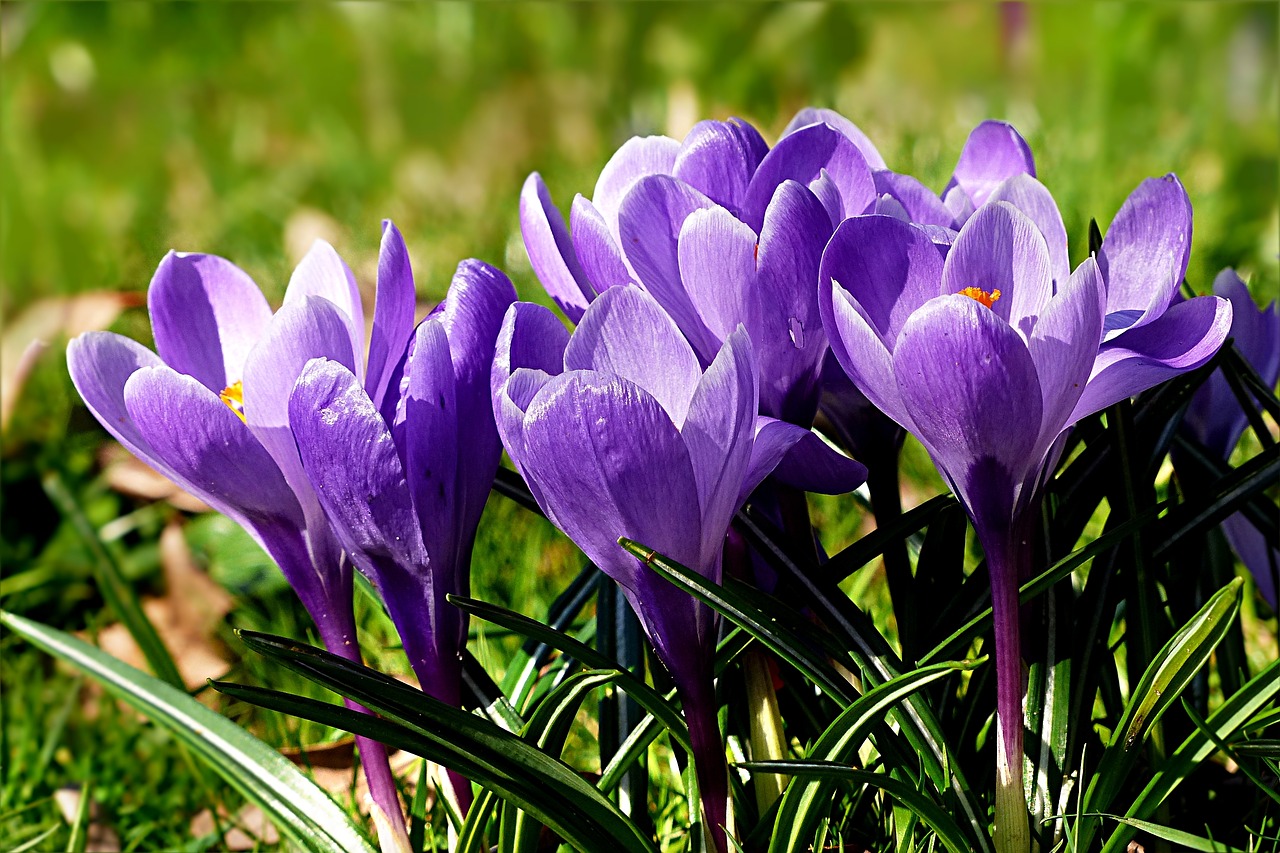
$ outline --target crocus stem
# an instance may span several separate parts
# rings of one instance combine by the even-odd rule
[[[384,745],[372,739],[357,736],[356,742],[369,786],[374,821],[378,831],[378,841],[383,853],[410,853],[411,848],[395,781],[390,768],[388,754]],[[355,630],[354,616],[340,606],[331,608],[326,618],[316,619],[317,627],[326,648],[332,653],[355,663],[362,663]],[[363,713],[371,712],[348,698],[345,703],[349,709]]]
[[[702,802],[703,817],[717,851],[723,853],[727,852],[728,782],[724,746],[719,727],[711,674],[707,666],[707,671],[676,685],[689,728],[693,756]]]
[[[1030,831],[1023,779],[1023,693],[1018,586],[1021,564],[1029,560],[1031,552],[1025,524],[1013,523],[1002,531],[992,531],[986,536],[979,530],[987,560],[991,580],[997,683],[997,781],[995,811],[995,844],[997,853],[1027,853],[1030,849]]]

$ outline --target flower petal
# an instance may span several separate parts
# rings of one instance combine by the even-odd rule
[[[671,175],[680,147],[680,142],[665,136],[632,137],[618,149],[600,172],[593,193],[591,201],[604,218],[615,238],[619,237],[619,213],[623,200],[638,180],[649,175]]]
[[[179,372],[194,377],[216,394],[241,378],[246,357],[270,321],[272,312],[258,287],[249,276],[229,261],[218,256],[169,252],[160,263],[149,287],[147,299],[157,351],[163,361]]]
[[[571,232],[573,247],[591,287],[591,298],[610,287],[630,284],[633,280],[633,276],[612,233],[603,217],[593,204],[581,195],[576,195],[571,210]],[[580,316],[571,318],[575,322],[581,317]]]
[[[594,294],[579,261],[562,216],[553,203],[548,190],[540,175],[535,171],[527,179],[521,192],[519,210],[522,237],[532,268],[548,294],[574,323],[578,321]]]
[[[1094,365],[1088,383],[1070,418],[1071,423],[1204,363],[1216,353],[1230,332],[1232,310],[1229,301],[1206,295],[1173,305],[1159,318],[1103,344]]]
[[[866,318],[863,310],[846,290],[836,281],[824,278],[820,294],[823,325],[827,332],[832,352],[840,367],[858,391],[867,397],[875,407],[899,424],[909,429],[911,423],[899,397],[892,367],[892,353]]]
[[[812,124],[782,138],[761,163],[751,181],[743,206],[743,215],[748,225],[758,231],[763,223],[764,213],[778,185],[785,180],[794,180],[806,187],[821,177],[824,169],[838,188],[844,205],[843,217],[860,215],[873,204],[877,195],[867,160],[852,141],[838,130],[826,124]]]
[[[871,169],[886,169],[885,161],[869,138],[851,121],[835,111],[828,109],[807,107],[800,110],[792,119],[782,133],[782,138],[812,124],[824,123],[836,129],[857,146]]]
[[[692,212],[682,226],[678,241],[679,274],[692,304],[708,330],[719,341],[725,340],[740,323],[753,328],[760,309],[758,292],[756,288],[758,239],[756,233],[725,209],[716,206]]]
[[[780,482],[804,491],[835,495],[851,492],[866,481],[867,469],[863,465],[832,448],[816,433],[790,423],[761,416],[757,418],[755,441],[749,473],[743,483],[740,504],[765,477],[771,474]]]
[[[980,207],[962,228],[947,256],[942,275],[943,290],[947,293],[958,293],[972,286],[993,295],[998,289],[1002,294],[990,307],[991,311],[1014,327],[1025,339],[1029,337],[1039,315],[1054,294],[1050,259],[1045,238],[1031,220],[1007,202],[993,202]]]
[[[1267,387],[1274,387],[1280,375],[1280,304],[1274,300],[1265,309],[1259,309],[1245,283],[1233,269],[1226,268],[1215,277],[1213,288],[1214,295],[1230,300],[1233,308],[1231,333],[1235,345],[1242,355],[1254,368]]]
[[[1186,271],[1192,238],[1192,211],[1187,193],[1175,175],[1169,174],[1163,177],[1144,180],[1127,198],[1109,227],[1099,253],[1099,263],[1108,287],[1108,320],[1108,339],[1113,338],[1125,329],[1137,328],[1158,318],[1171,303]]]
[[[370,343],[366,386],[375,406],[380,407],[385,396],[396,367],[402,357],[413,330],[416,298],[414,278],[406,246],[399,231],[390,220],[384,220],[379,256],[374,317]]]
[[[768,152],[768,146],[755,128],[743,120],[734,118],[724,122],[705,120],[695,125],[685,137],[672,169],[673,176],[701,192],[717,204],[732,210],[739,209],[751,178],[760,162]]]
[[[988,198],[988,202],[1005,201],[1013,205],[1036,225],[1045,239],[1049,253],[1054,293],[1065,286],[1071,274],[1066,231],[1056,203],[1047,189],[1031,175],[1023,173],[1011,177],[996,187]]]
[[[913,314],[904,327],[892,360],[901,398],[914,424],[913,432],[923,442],[961,499],[971,502],[970,471],[992,462],[1007,472],[1012,483],[1021,483],[1042,461],[1031,457],[1041,430],[1042,397],[1035,366],[1023,337],[992,311],[967,296],[949,295],[932,300]]]
[[[94,331],[77,336],[67,346],[68,369],[74,386],[89,409],[108,432],[132,453],[173,479],[172,471],[155,453],[130,418],[125,404],[124,389],[129,377],[142,368],[165,366],[160,357],[134,340],[110,332]]]
[[[678,429],[683,424],[691,401],[702,376],[696,356],[672,320],[650,295],[635,287],[612,288],[595,301],[570,339],[564,354],[565,370],[592,370],[614,374],[637,384],[660,403]]]
[[[912,176],[900,174],[883,169],[873,172],[874,185],[878,194],[887,194],[899,202],[905,210],[911,221],[920,224],[928,224],[951,228],[955,225],[954,217],[938,196]]]
[[[718,349],[718,342],[703,324],[693,306],[680,278],[678,251],[679,235],[684,222],[693,211],[714,205],[704,195],[671,177],[656,175],[640,179],[623,201],[618,219],[623,250],[643,288],[650,293],[670,316],[704,360],[709,361]]]
[[[970,134],[958,160],[952,180],[969,198],[975,208],[981,207],[998,185],[1011,176],[1024,173],[1034,177],[1036,173],[1033,156],[1028,145],[1012,125],[1002,121],[987,120],[979,124]]]
[[[535,303],[517,302],[507,308],[496,342],[494,359],[490,375],[490,393],[495,397],[511,375],[519,368],[528,367],[556,374],[563,370],[564,352],[569,340],[569,333],[562,322],[548,309]]]
[[[1243,513],[1236,513],[1223,520],[1222,529],[1233,550],[1253,576],[1261,593],[1274,611],[1277,607],[1276,579],[1280,571],[1280,550],[1268,541],[1266,535],[1257,529]]]
[[[1043,418],[1040,446],[1045,449],[1066,428],[1070,415],[1086,386],[1101,341],[1106,297],[1105,285],[1095,260],[1088,257],[1047,305],[1028,342],[1029,350],[1035,363],[1041,389]]]
[[[357,360],[354,373],[364,381],[365,329],[362,301],[354,275],[332,246],[318,238],[294,271],[286,291],[283,304],[287,306],[304,301],[311,296],[322,296],[339,309],[347,325],[351,343],[351,349]],[[287,403],[287,396],[281,400],[282,412]]]

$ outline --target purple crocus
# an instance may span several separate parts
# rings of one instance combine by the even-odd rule
[[[381,395],[390,368],[411,328],[414,294],[399,282],[379,282],[369,362],[362,358],[365,337],[363,311],[354,276],[330,245],[319,240],[293,272],[281,309],[273,314],[260,290],[243,270],[213,255],[169,253],[159,265],[147,294],[157,352],[116,334],[97,332],[81,335],[68,346],[68,365],[74,385],[103,426],[135,455],[242,526],[271,555],[301,599],[328,650],[350,660],[358,660],[351,569],[303,469],[288,421],[289,395],[307,360],[326,356],[369,381],[371,393]],[[408,850],[408,837],[384,747],[363,737],[359,743],[372,794],[380,841],[385,850]],[[399,239],[390,227],[384,239]]]
[[[1055,271],[1056,259],[1066,258],[1066,246],[1011,202],[988,199],[964,224],[949,250],[934,243],[923,228],[886,216],[856,217],[841,224],[824,253],[821,270],[821,312],[837,359],[858,388],[879,408],[920,440],[969,514],[986,555],[992,583],[998,692],[996,834],[998,850],[1025,851],[1030,845],[1022,787],[1022,682],[1017,593],[1019,579],[1031,571],[1033,522],[1042,486],[1058,459],[1067,429],[1082,418],[1208,360],[1225,340],[1232,308],[1223,298],[1203,297],[1170,307],[1160,294],[1175,288],[1187,260],[1183,247],[1190,244],[1190,205],[1172,176],[1143,183],[1118,214],[1097,261],[1090,257],[1063,281]],[[1139,305],[1153,308],[1140,318],[1114,315]],[[1107,340],[1108,327],[1128,324]]]
[[[1245,283],[1234,270],[1229,268],[1219,272],[1212,289],[1216,295],[1229,300],[1233,308],[1231,332],[1235,347],[1268,387],[1274,387],[1280,375],[1280,306],[1274,301],[1266,308],[1260,310],[1253,300]],[[1213,457],[1226,461],[1246,428],[1247,417],[1221,371],[1216,371],[1193,396],[1184,418],[1183,429],[1202,444]],[[1280,571],[1280,551],[1240,512],[1223,521],[1222,530],[1233,549],[1253,575],[1261,592],[1274,610],[1277,606],[1276,574]],[[1177,467],[1178,457],[1175,453],[1174,462]]]
[[[707,825],[712,827],[718,849],[724,850],[728,792],[723,747],[716,720],[711,668],[718,620],[709,608],[661,580],[617,544],[620,537],[635,539],[719,583],[726,532],[733,514],[786,453],[801,453],[842,488],[866,475],[862,466],[829,450],[809,430],[758,415],[757,365],[753,347],[743,328],[732,331],[705,369],[679,328],[651,295],[636,287],[615,287],[600,294],[584,312],[572,337],[548,309],[519,302],[507,312],[492,372],[493,405],[503,443],[543,510],[604,572],[619,583],[677,687],[689,725]]]
[[[622,146],[602,171],[592,201],[576,196],[571,209],[571,228],[567,228],[539,174],[530,175],[521,197],[521,228],[533,269],[556,302],[575,323],[595,297],[612,286],[633,283],[650,293],[681,329],[704,367],[711,363],[730,333],[741,324],[754,345],[759,369],[761,413],[806,426],[812,423],[820,391],[820,368],[828,343],[819,321],[814,284],[822,248],[838,221],[869,210],[877,197],[867,156],[850,135],[859,132],[836,114],[813,113],[812,121],[790,129],[771,151],[755,129],[742,120],[700,122],[681,143],[665,137],[634,138]]]

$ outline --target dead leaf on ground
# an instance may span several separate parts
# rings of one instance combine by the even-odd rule
[[[253,804],[246,804],[230,817],[221,807],[218,813],[220,820],[215,822],[213,812],[205,808],[190,821],[189,830],[193,838],[204,838],[216,832],[220,822],[223,830],[221,849],[229,851],[244,851],[260,849],[264,846],[270,847],[280,842],[279,832],[261,809]]]
[[[104,444],[98,452],[98,460],[103,469],[105,481],[113,490],[130,497],[146,500],[164,500],[180,510],[195,513],[212,511],[208,505],[179,487],[166,477],[135,457],[121,445],[113,441]]]
[[[118,833],[109,825],[103,821],[100,807],[96,801],[91,801],[89,805],[88,824],[86,828],[86,853],[117,853],[122,849]],[[65,822],[70,826],[74,826],[78,816],[84,791],[75,787],[64,787],[54,792],[54,799]]]

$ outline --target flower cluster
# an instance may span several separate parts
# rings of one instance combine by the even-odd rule
[[[1063,220],[1023,138],[1007,123],[987,121],[974,128],[942,193],[890,168],[864,133],[835,112],[804,109],[772,147],[744,120],[701,122],[681,141],[662,137],[632,138],[604,166],[591,198],[575,197],[567,224],[536,172],[519,197],[521,229],[533,271],[575,329],[544,307],[520,301],[504,274],[479,260],[462,262],[442,305],[415,324],[415,286],[404,242],[391,224],[384,227],[368,352],[362,302],[353,276],[330,246],[319,242],[298,268],[275,315],[244,272],[216,256],[171,254],[163,260],[148,293],[157,352],[114,334],[89,334],[72,343],[68,358],[75,385],[101,423],[132,452],[245,527],[280,565],[332,651],[356,659],[351,565],[369,577],[382,594],[424,692],[458,706],[467,620],[445,597],[467,593],[473,538],[504,447],[541,509],[622,590],[676,686],[688,722],[707,823],[720,850],[729,849],[729,790],[711,666],[720,623],[711,609],[667,584],[617,544],[631,538],[719,583],[727,571],[753,576],[726,539],[737,511],[753,499],[796,539],[817,547],[797,493],[853,491],[909,431],[923,444],[968,514],[987,557],[995,618],[997,690],[997,846],[1006,851],[1030,847],[1022,781],[1022,680],[1017,589],[1032,569],[1033,518],[1071,427],[1081,419],[1208,361],[1227,338],[1243,284],[1227,280],[1217,296],[1180,298],[1191,241],[1191,202],[1174,175],[1144,181],[1117,212],[1099,248],[1073,267]],[[405,832],[384,757],[363,745],[389,838]],[[1205,444],[1225,457],[1244,423],[1212,424],[1214,402],[1187,416]],[[821,406],[824,422],[860,460],[841,454],[811,429]],[[457,800],[465,809],[470,790],[455,778]],[[1274,348],[1260,371],[1275,382]]]

